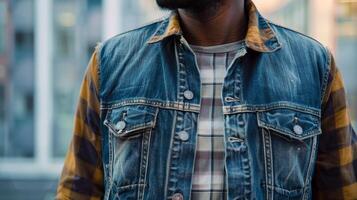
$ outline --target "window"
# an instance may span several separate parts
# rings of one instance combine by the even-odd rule
[[[0,141],[4,141],[5,137],[6,128],[5,105],[5,93],[6,85],[7,81],[6,81],[5,54],[5,47],[6,27],[7,6],[6,2],[1,2],[0,0]],[[4,157],[5,144],[4,142],[0,142],[0,157]]]
[[[3,75],[3,83],[0,89],[1,93],[4,97],[1,101],[1,118],[4,125],[0,133],[0,158],[34,158],[34,99],[34,60],[33,53],[34,49],[33,30],[33,7],[33,1],[27,0],[18,0],[13,9],[13,18],[12,31],[13,39],[11,43],[13,47],[10,52],[14,59],[6,61],[12,63],[11,72],[9,74],[10,68],[5,69],[5,62],[0,71]],[[2,21],[6,18],[6,12],[5,2],[1,2],[0,11],[1,18],[0,23],[1,29],[5,30],[6,22]],[[8,31],[8,27],[5,31],[1,31],[0,40],[0,48],[4,54],[5,37],[10,38],[5,35]]]
[[[338,4],[336,23],[337,27],[336,28],[337,34],[336,57],[337,63],[343,75],[344,80],[346,89],[348,96],[349,109],[351,113],[351,117],[354,123],[356,129],[357,127],[357,86],[355,77],[357,73],[356,62],[357,64],[357,59],[356,55],[357,49],[357,1],[340,1]]]
[[[133,28],[160,16],[159,12],[152,14],[154,2],[149,3],[143,0],[131,1],[103,0],[83,0],[79,1],[65,0],[0,0],[0,176],[9,178],[16,177],[31,177],[35,179],[39,176],[51,178],[58,178],[62,163],[72,136],[74,116],[79,94],[79,90],[87,64],[96,44],[102,40],[104,34],[103,23],[109,21],[102,15],[103,1],[111,7],[119,6],[113,9],[120,16],[116,19],[110,18],[110,22],[106,26],[119,24],[118,29],[112,31],[111,35]],[[124,9],[125,5],[129,9]]]
[[[0,54],[4,52],[5,50],[5,34],[6,28],[5,28],[7,16],[7,10],[5,2],[0,2]]]
[[[89,55],[88,56],[88,51],[84,51],[88,45],[87,24],[93,24],[92,31],[97,30],[96,27],[100,27],[100,24],[89,23],[91,18],[85,18],[86,9],[83,9],[87,6],[81,1],[55,0],[53,6],[53,43],[52,50],[53,54],[51,74],[52,80],[51,79],[52,87],[53,112],[52,116],[53,120],[52,125],[52,145],[51,146],[52,156],[56,158],[63,158],[66,154],[68,145],[71,139],[75,108],[77,101],[80,86]],[[100,37],[96,37],[95,40],[99,41]]]

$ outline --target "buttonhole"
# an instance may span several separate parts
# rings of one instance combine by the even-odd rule
[[[225,101],[228,102],[235,102],[239,101],[239,98],[227,97],[225,97]]]
[[[126,110],[122,112],[122,120],[124,120],[125,119],[127,115],[127,111]]]
[[[229,138],[228,136],[228,141],[233,143],[234,142],[243,142],[243,140],[239,138],[231,136]]]
[[[298,117],[295,116],[294,119],[294,123],[297,124],[298,124]]]

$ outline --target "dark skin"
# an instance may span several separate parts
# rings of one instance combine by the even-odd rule
[[[221,0],[221,2],[214,6],[209,7],[201,11],[190,9],[177,9],[180,17],[180,21],[184,36],[188,43],[195,45],[206,46],[210,46],[223,44],[238,41],[244,39],[246,31],[247,25],[247,19],[244,7],[244,0]]]

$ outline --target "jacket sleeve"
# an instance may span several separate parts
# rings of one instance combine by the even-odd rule
[[[100,110],[100,103],[98,92],[99,85],[97,49],[93,54],[88,65],[81,87],[79,100],[78,101],[74,124],[73,135],[65,160],[61,177],[58,185],[56,199],[59,200],[66,200],[73,199],[77,200],[84,199],[101,199],[104,192],[102,159],[101,158],[101,134],[99,126],[100,118],[99,112]]]
[[[327,85],[322,103],[322,133],[319,140],[318,152],[316,166],[313,179],[313,195],[314,199],[321,199],[325,200],[330,199],[357,199],[357,139],[355,131],[353,129],[349,115],[344,86],[340,71],[336,66],[333,56],[331,54],[330,59],[330,70]]]

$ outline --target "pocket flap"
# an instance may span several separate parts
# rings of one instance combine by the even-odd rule
[[[115,136],[122,137],[127,137],[132,136],[140,132],[139,130],[150,128],[154,128],[156,123],[156,119],[158,111],[158,108],[149,106],[141,105],[131,105],[125,106],[119,108],[115,108],[109,111],[104,121],[104,125],[108,127]]]
[[[281,134],[290,138],[301,140],[317,135],[321,133],[320,122],[320,117],[312,114],[293,110],[287,109],[275,109],[267,111],[258,112],[257,117],[259,127],[268,129],[273,131],[279,134]]]

